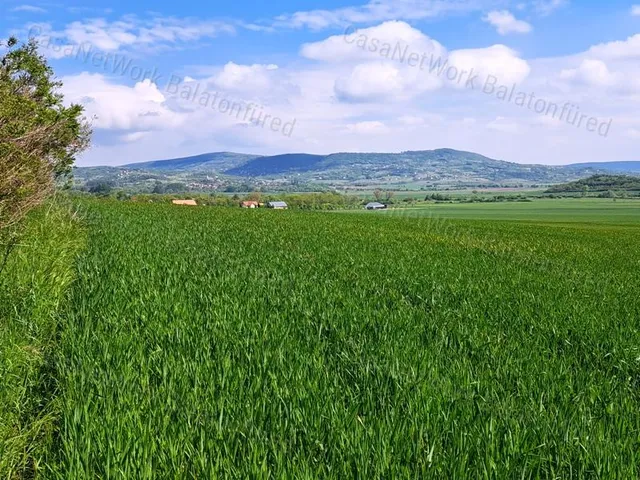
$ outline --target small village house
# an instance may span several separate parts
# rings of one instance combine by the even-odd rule
[[[244,208],[258,208],[259,206],[259,202],[255,201],[245,201],[241,202],[241,207]]]
[[[285,202],[281,201],[273,201],[267,203],[268,208],[277,209],[288,209],[288,205]]]
[[[172,204],[177,205],[197,206],[197,202],[195,200],[191,199],[186,199],[188,200],[172,200]]]

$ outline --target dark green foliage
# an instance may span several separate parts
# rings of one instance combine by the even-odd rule
[[[95,180],[88,182],[85,186],[85,190],[90,193],[98,195],[109,195],[113,189],[114,186],[112,182],[106,181]]]
[[[548,193],[578,193],[601,192],[614,191],[616,190],[634,192],[640,192],[640,176],[610,175],[595,175],[588,178],[560,185],[555,185],[547,190]]]
[[[171,194],[175,193],[179,193],[187,191],[187,187],[184,183],[174,182],[175,183],[170,183],[165,186],[164,187],[164,193]]]

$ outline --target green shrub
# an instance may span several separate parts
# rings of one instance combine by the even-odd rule
[[[74,157],[89,145],[90,127],[81,119],[83,108],[78,105],[64,106],[62,94],[57,93],[62,84],[54,80],[54,74],[43,56],[39,55],[35,41],[19,46],[17,40],[12,38],[7,43],[7,51],[0,58],[0,231],[19,222],[28,212],[53,193],[56,180],[70,173]]]

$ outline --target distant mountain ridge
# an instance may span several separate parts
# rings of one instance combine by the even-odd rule
[[[553,177],[561,170],[556,167],[540,165],[523,165],[489,158],[476,153],[449,149],[439,149],[427,151],[409,151],[398,153],[336,153],[324,156],[300,154],[281,155],[268,157],[258,157],[241,166],[225,172],[226,174],[247,177],[287,175],[298,173],[313,173],[326,179],[343,179],[356,181],[365,178],[412,178],[417,176],[423,179],[475,179],[489,181],[516,180],[537,180],[542,177]]]
[[[640,161],[615,161],[611,162],[603,162],[581,163],[571,164],[570,167],[577,168],[591,168],[599,170],[605,170],[612,173],[640,173]]]
[[[306,172],[315,170],[327,157],[322,155],[302,154],[284,154],[275,156],[259,157],[250,160],[246,163],[235,168],[229,169],[223,173],[236,176],[250,177],[267,175],[288,174],[296,172]]]
[[[534,172],[572,170],[585,170],[622,173],[640,173],[640,161],[623,161],[578,163],[561,166],[554,166],[539,164],[523,164],[493,159],[476,153],[444,148],[435,150],[409,151],[398,153],[335,153],[327,155],[319,155],[302,153],[284,154],[268,156],[245,154],[230,152],[216,152],[181,158],[127,164],[120,167],[129,169],[178,171],[181,170],[209,170],[228,175],[244,177],[282,175],[294,173],[317,171],[327,171],[332,169],[367,165],[392,169],[397,173],[409,173],[417,167],[427,165],[445,167],[444,162],[463,161],[468,165],[473,164],[487,166],[498,172],[521,168],[525,172]]]
[[[209,185],[227,182],[243,184],[247,182],[262,181],[272,182],[287,181],[299,184],[337,186],[358,185],[409,185],[418,188],[423,186],[467,185],[558,184],[577,180],[596,174],[621,173],[635,175],[640,174],[640,162],[609,162],[583,163],[561,166],[553,166],[537,164],[522,164],[494,159],[472,152],[444,148],[442,149],[393,153],[335,153],[327,155],[317,155],[300,153],[266,156],[226,152],[217,152],[180,158],[128,164],[120,167],[88,167],[76,169],[76,176],[86,181],[93,180],[111,181],[115,184],[156,181],[185,182],[189,185]]]
[[[122,166],[123,168],[147,170],[166,170],[170,171],[191,170],[195,169],[200,170],[208,168],[213,171],[230,169],[243,164],[258,157],[258,155],[252,155],[229,152],[214,152],[194,156],[171,159],[128,164]]]

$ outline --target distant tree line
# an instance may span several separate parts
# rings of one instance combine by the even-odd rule
[[[337,192],[321,192],[292,194],[288,193],[283,194],[255,192],[243,195],[236,194],[232,195],[218,194],[196,194],[192,195],[178,194],[148,194],[128,195],[117,192],[112,197],[120,195],[119,199],[148,203],[169,203],[173,200],[186,198],[195,199],[199,205],[226,207],[240,207],[243,201],[255,201],[266,204],[271,201],[284,201],[291,209],[310,210],[330,210],[356,208],[360,208],[367,202],[361,197],[341,194]]]
[[[640,192],[640,177],[623,175],[595,175],[588,178],[551,187],[545,192],[550,193],[577,193],[586,196],[596,192],[605,193],[609,196],[613,194],[617,191],[624,192]]]
[[[439,193],[435,193],[427,195],[424,200],[427,202],[444,203],[485,203],[508,202],[527,202],[532,201],[532,198],[524,194],[506,195],[480,196],[478,191],[474,191],[472,195],[462,195],[456,196]]]

